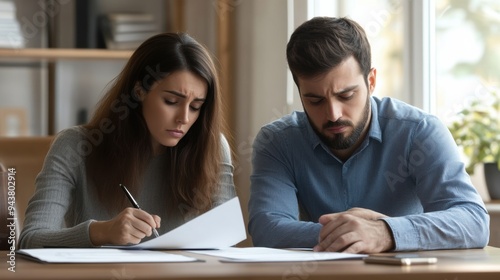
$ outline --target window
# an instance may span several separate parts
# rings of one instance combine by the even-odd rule
[[[500,87],[500,2],[483,0],[435,0],[436,69],[436,95],[434,96],[436,105],[436,113],[443,121],[447,122],[460,110],[467,105],[468,99],[474,95],[478,95],[492,87]]]

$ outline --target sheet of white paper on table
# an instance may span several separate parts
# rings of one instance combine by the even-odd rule
[[[172,254],[158,251],[140,250],[129,250],[106,248],[44,248],[40,249],[23,249],[16,251],[21,255],[27,256],[37,261],[51,263],[115,263],[160,262],[191,262],[198,261],[198,259],[177,254]]]
[[[246,231],[239,200],[236,196],[230,200],[178,227],[158,237],[136,245],[125,247],[132,249],[211,249],[226,248],[234,245],[246,239]]]
[[[349,259],[361,259],[368,255],[360,254],[355,254],[332,252],[318,252],[297,250],[279,249],[260,247],[249,247],[247,248],[228,248],[217,250],[193,250],[189,252],[200,254],[215,256],[220,258],[224,258],[222,262],[285,262],[308,261],[323,261]]]

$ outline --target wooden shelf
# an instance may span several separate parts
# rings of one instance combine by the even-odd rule
[[[108,59],[112,60],[117,59],[127,59],[132,55],[133,51],[129,50],[119,50],[97,49],[82,49],[38,48],[30,48],[10,49],[0,48],[0,58],[3,60],[12,59],[16,60],[21,59],[27,59],[31,60],[34,59],[39,60],[43,59],[55,61],[63,59],[70,60],[77,59],[75,60],[84,59],[98,59],[96,60]]]

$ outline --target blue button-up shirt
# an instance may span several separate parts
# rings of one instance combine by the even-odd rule
[[[313,130],[304,112],[295,112],[263,127],[254,141],[252,162],[251,191],[249,206],[249,231],[255,246],[284,247],[312,247],[317,244],[321,226],[317,219],[324,214],[342,212],[354,207],[367,208],[389,216],[385,220],[393,234],[396,250],[414,250],[485,247],[489,237],[489,218],[483,202],[470,180],[453,139],[446,126],[435,117],[405,103],[389,98],[379,99],[371,96],[372,116],[368,135],[350,158],[344,162],[335,157]]]

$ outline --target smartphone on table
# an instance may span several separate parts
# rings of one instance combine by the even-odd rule
[[[433,264],[437,263],[437,257],[428,257],[420,256],[417,254],[397,254],[392,256],[384,255],[371,255],[363,259],[365,263],[379,264],[398,265],[407,266],[412,265]]]

